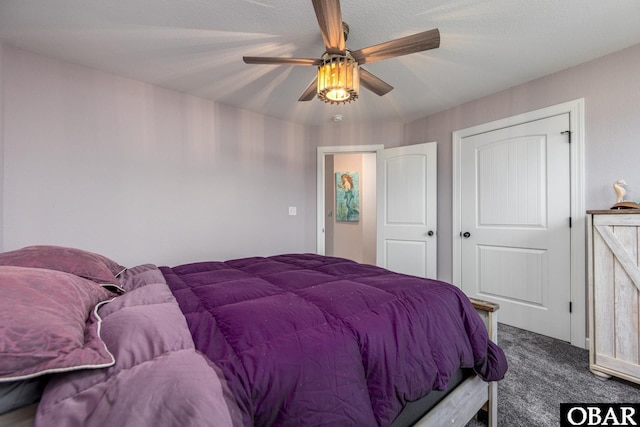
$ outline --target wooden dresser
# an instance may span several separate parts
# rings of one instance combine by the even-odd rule
[[[628,210],[601,210],[587,211],[588,227],[588,282],[590,357],[590,369],[595,375],[605,378],[615,376],[640,384],[640,214],[640,210]]]

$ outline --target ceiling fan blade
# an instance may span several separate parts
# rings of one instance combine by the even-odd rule
[[[320,59],[304,58],[297,58],[275,57],[252,57],[244,56],[243,61],[248,64],[258,64],[279,65],[284,64],[293,65],[312,66],[316,66],[320,65],[322,61]]]
[[[343,30],[341,10],[339,0],[312,0],[313,5],[327,53],[335,54],[343,54],[346,48]]]
[[[359,64],[369,63],[390,58],[414,53],[431,49],[438,48],[440,44],[440,34],[438,29],[433,29],[424,32],[393,40],[383,43],[351,52],[352,55]]]
[[[313,99],[316,95],[317,89],[317,75],[312,82],[310,84],[305,90],[298,100],[299,101],[309,101]]]
[[[380,96],[384,95],[393,89],[393,87],[371,73],[360,67],[359,72],[360,81],[361,85],[375,93]]]

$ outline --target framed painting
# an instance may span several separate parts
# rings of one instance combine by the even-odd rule
[[[337,222],[358,222],[360,218],[359,177],[359,172],[336,172],[336,213],[335,217]]]

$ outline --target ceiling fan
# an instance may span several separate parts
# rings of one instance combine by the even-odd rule
[[[359,65],[432,49],[439,48],[440,36],[438,28],[353,51],[347,49],[345,44],[349,31],[348,25],[342,21],[341,9],[339,0],[312,0],[313,5],[326,50],[321,58],[252,57],[243,56],[244,63],[252,64],[318,66],[318,74],[297,101],[309,101],[316,96],[325,102],[336,104],[351,102],[359,97],[359,84],[380,96],[384,95],[394,88],[389,84],[364,69]]]

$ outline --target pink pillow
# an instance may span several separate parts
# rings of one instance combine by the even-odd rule
[[[0,370],[0,382],[14,381],[36,377],[48,373],[111,366],[116,361],[100,338],[100,318],[97,313],[97,304],[111,299],[114,295],[96,283],[71,274],[46,269],[2,266],[0,270]]]
[[[78,249],[56,246],[39,245],[41,246],[31,246],[8,252],[0,253],[0,266],[13,266],[50,269],[70,273],[93,281],[97,283],[120,285],[115,276],[121,273],[125,268],[108,258],[98,254]]]

